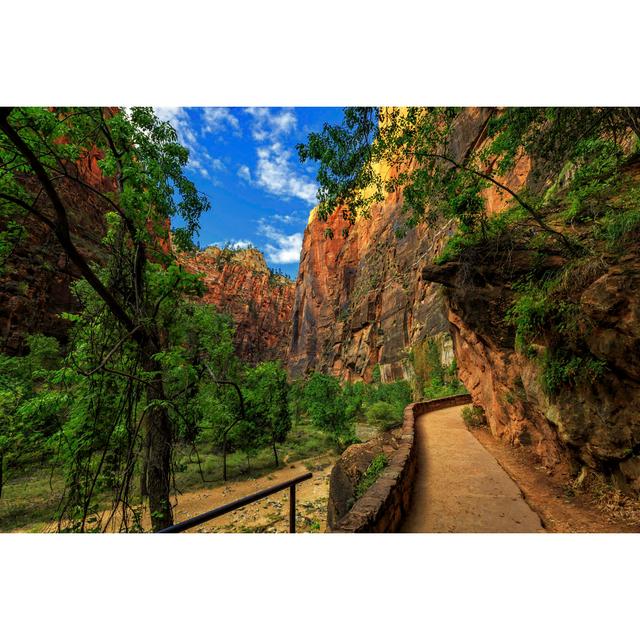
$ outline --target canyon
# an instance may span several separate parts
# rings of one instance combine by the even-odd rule
[[[285,359],[289,344],[290,320],[294,296],[294,285],[287,277],[270,271],[262,254],[253,248],[234,251],[213,246],[200,251],[178,252],[179,262],[186,270],[202,275],[206,287],[201,303],[214,305],[218,310],[231,316],[236,327],[235,342],[237,353],[244,361],[254,363],[264,360]],[[71,263],[48,227],[39,221],[29,220],[24,235],[15,245],[0,271],[0,350],[10,354],[24,352],[26,335],[39,333],[56,338],[61,345],[67,344],[70,324],[61,316],[77,311],[79,307],[72,285],[80,276],[78,269]],[[97,163],[100,157],[89,152],[77,165],[78,174],[90,189],[70,180],[65,182],[62,192],[71,215],[71,224],[74,240],[81,254],[97,264],[104,263],[106,257],[101,242],[106,230],[104,217],[109,207],[93,190],[107,192],[114,191],[114,185],[102,176]],[[166,250],[178,250],[167,245]]]
[[[590,385],[565,388],[552,397],[541,388],[539,362],[516,350],[514,329],[504,318],[514,298],[514,285],[530,268],[535,257],[524,245],[493,249],[492,255],[478,255],[475,262],[450,261],[440,265],[433,263],[455,231],[453,222],[405,227],[402,189],[390,194],[352,226],[338,209],[325,222],[312,210],[304,235],[296,284],[270,270],[257,249],[232,250],[215,247],[178,254],[183,268],[203,276],[205,291],[203,301],[230,315],[236,324],[236,352],[248,363],[281,358],[293,380],[318,370],[351,381],[372,381],[378,372],[382,382],[416,378],[414,355],[428,340],[436,340],[442,364],[448,366],[454,361],[475,405],[483,408],[491,432],[511,445],[530,449],[545,468],[567,468],[573,476],[595,470],[607,472],[622,487],[640,490],[640,420],[637,409],[640,399],[640,258],[637,245],[626,254],[593,271],[574,287],[571,297],[581,312],[579,329],[590,354],[605,364],[602,378]],[[78,276],[44,226],[30,222],[27,235],[17,245],[0,276],[0,335],[4,352],[20,353],[26,334],[40,332],[65,342],[68,326],[59,314],[77,309],[71,285]],[[82,253],[100,263],[105,206],[94,193],[79,190],[69,183],[64,192],[74,214],[73,229]],[[491,108],[465,108],[457,119],[450,152],[460,162],[487,143],[489,118],[496,112]],[[541,195],[559,176],[547,174],[532,158],[522,155],[502,182],[511,189]],[[78,168],[96,189],[113,189],[100,175],[96,157],[89,155]],[[490,217],[503,211],[511,204],[501,191],[491,186],[482,193]],[[550,256],[548,268],[561,268],[561,258]],[[535,346],[543,354],[545,343]]]
[[[295,284],[285,276],[274,272],[269,269],[261,252],[254,248],[232,250],[213,246],[200,251],[178,254],[178,261],[185,269],[202,275],[206,291],[200,302],[213,305],[219,310],[231,316],[236,327],[235,342],[237,353],[244,361],[254,363],[267,360],[285,360],[289,345],[290,333],[290,321],[293,305]]]

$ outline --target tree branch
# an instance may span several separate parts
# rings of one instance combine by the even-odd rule
[[[474,175],[490,182],[500,189],[506,192],[514,198],[532,217],[543,230],[559,238],[571,253],[575,253],[575,246],[560,232],[547,225],[538,212],[509,187],[501,183],[488,174],[486,174],[467,166],[459,163],[453,159],[443,154],[425,154],[425,157],[439,158],[449,163],[459,170],[470,172]]]
[[[77,249],[71,238],[67,210],[44,167],[33,151],[7,121],[12,108],[2,107],[0,111],[0,129],[7,137],[21,155],[26,159],[49,198],[57,217],[57,221],[52,227],[64,250],[86,280],[106,304],[115,317],[127,331],[132,333],[139,344],[143,345],[148,341],[149,336],[140,332],[133,333],[135,325],[124,309],[111,294],[102,282],[89,266]]]

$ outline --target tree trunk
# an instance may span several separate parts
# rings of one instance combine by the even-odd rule
[[[275,462],[275,467],[277,468],[279,465],[278,455],[277,453],[276,442],[274,441],[273,440],[272,444]]]
[[[223,440],[223,479],[226,483],[227,479],[227,436],[225,433]]]
[[[148,490],[147,479],[148,469],[149,447],[147,433],[145,433],[143,446],[142,453],[142,464],[140,482],[140,492],[142,501],[148,497]]]
[[[154,531],[173,525],[173,518],[170,500],[170,485],[172,442],[172,433],[170,420],[165,406],[154,406],[148,410],[146,417],[147,462],[146,487],[148,494],[152,527]],[[144,367],[146,371],[156,373],[157,377],[147,388],[147,399],[149,403],[165,401],[165,396],[158,363],[147,357]]]

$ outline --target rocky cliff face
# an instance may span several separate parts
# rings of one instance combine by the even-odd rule
[[[324,237],[325,224],[311,217],[305,234],[295,298],[289,367],[295,377],[311,370],[322,370],[350,379],[369,379],[374,365],[379,362],[383,381],[412,375],[406,352],[429,335],[450,332],[460,377],[471,394],[475,404],[484,408],[492,433],[516,446],[532,447],[543,465],[577,471],[582,465],[612,474],[621,483],[640,490],[640,256],[636,250],[574,285],[571,297],[580,310],[580,330],[591,356],[605,363],[604,374],[595,384],[565,387],[552,397],[542,389],[540,366],[536,359],[528,358],[514,349],[514,329],[505,322],[505,315],[514,298],[513,284],[529,270],[538,257],[524,246],[516,246],[460,264],[452,262],[436,268],[431,262],[453,230],[448,226],[430,230],[420,225],[399,240],[394,233],[400,218],[402,193],[391,195],[343,238],[340,232],[346,225],[337,211],[327,223],[334,229],[334,238]],[[455,154],[460,158],[484,143],[489,109],[466,109],[457,125]],[[533,171],[533,160],[523,156],[504,182],[516,192],[525,185],[534,195],[547,188],[554,177]],[[499,213],[510,203],[496,189],[484,193],[489,214]],[[549,270],[563,266],[561,256],[547,256]]]
[[[621,483],[640,491],[640,255],[637,251],[628,255],[582,283],[577,283],[572,296],[580,307],[580,329],[590,353],[605,364],[603,375],[591,384],[578,384],[561,388],[557,394],[551,395],[542,389],[540,363],[534,358],[529,358],[514,349],[514,330],[503,319],[513,299],[512,283],[529,270],[535,257],[531,251],[517,249],[509,254],[509,260],[480,261],[471,267],[455,263],[425,269],[424,277],[445,283],[449,322],[461,378],[476,404],[483,407],[493,434],[513,444],[533,447],[542,464],[550,468],[567,464],[576,472],[581,465],[611,474]],[[551,257],[546,266],[553,269],[558,261]],[[542,341],[536,348],[542,352],[547,347]]]
[[[397,239],[394,233],[402,202],[397,198],[390,198],[367,220],[357,224],[346,239],[341,236],[341,221],[328,221],[336,227],[333,239],[324,236],[326,224],[316,219],[311,220],[305,232],[295,298],[289,366],[294,378],[312,370],[321,370],[352,380],[370,380],[374,366],[379,363],[383,381],[407,377],[407,349],[416,342],[446,329],[446,318],[438,288],[421,280],[421,269],[447,237],[447,229],[433,235],[423,228],[412,229],[403,239]]]
[[[24,345],[25,336],[30,333],[42,333],[66,343],[68,323],[58,316],[63,312],[73,312],[77,310],[77,302],[71,292],[71,285],[79,276],[78,270],[66,257],[51,230],[41,222],[30,218],[25,221],[26,233],[6,261],[0,274],[0,349],[10,353],[20,352]],[[102,254],[101,241],[105,231],[104,215],[108,209],[98,195],[70,180],[60,185],[60,191],[71,215],[70,221],[73,237],[80,252],[91,260],[100,262]],[[77,170],[81,178],[96,189],[113,190],[113,185],[104,179],[97,164],[98,156],[93,152],[78,161]]]
[[[401,223],[402,192],[388,195],[384,202],[372,208],[368,219],[360,219],[344,238],[342,232],[348,225],[337,210],[327,222],[316,219],[313,211],[305,233],[295,297],[289,367],[292,375],[297,378],[312,370],[330,372],[346,379],[370,381],[374,366],[379,363],[382,381],[411,377],[409,349],[431,336],[442,334],[449,329],[440,287],[422,279],[422,268],[431,263],[453,231],[451,224],[434,229],[421,224],[399,239],[395,233]],[[458,161],[485,141],[487,122],[492,109],[467,109],[459,119],[452,151]],[[525,160],[519,164],[509,177],[510,187],[520,187],[529,173]],[[486,197],[490,211],[498,211],[506,205],[497,190],[487,190]],[[333,229],[333,238],[324,236],[327,225]]]
[[[215,306],[232,317],[236,326],[236,344],[239,357],[249,362],[277,359],[285,360],[289,344],[291,318],[294,296],[294,284],[284,276],[271,273],[261,253],[255,249],[231,251],[210,246],[205,251],[179,255],[179,261],[190,271],[203,274],[206,290],[204,301]]]

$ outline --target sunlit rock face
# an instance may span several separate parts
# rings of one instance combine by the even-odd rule
[[[422,268],[433,260],[453,231],[452,224],[431,228],[423,224],[411,229],[401,238],[396,232],[403,222],[402,195],[400,191],[388,196],[383,203],[373,207],[368,218],[362,218],[350,229],[338,210],[326,222],[318,220],[312,212],[304,237],[294,305],[289,368],[292,376],[299,377],[313,370],[329,372],[349,380],[370,380],[375,366],[380,365],[381,380],[386,381],[410,377],[412,373],[408,355],[412,345],[447,331],[448,324],[440,287],[422,279]],[[491,109],[467,109],[459,120],[452,147],[452,154],[459,160],[484,141],[487,122]],[[502,206],[499,197],[491,193],[492,207]],[[328,226],[333,230],[333,239],[324,234]],[[390,172],[387,167],[379,167],[380,173]],[[342,231],[349,229],[346,239]]]
[[[279,359],[285,361],[288,349],[295,284],[283,276],[271,273],[262,254],[256,249],[246,249],[228,253],[216,247],[209,247],[203,251],[179,255],[179,262],[193,273],[202,273],[206,290],[203,301],[215,305],[217,309],[232,316],[236,327],[236,346],[238,355],[247,362]]]
[[[407,350],[429,336],[436,336],[449,359],[455,353],[460,377],[477,405],[484,407],[492,433],[515,446],[531,447],[545,467],[584,465],[613,473],[622,483],[640,490],[640,256],[633,252],[575,293],[580,304],[584,339],[593,356],[606,362],[605,376],[591,387],[566,389],[552,399],[541,390],[539,365],[514,350],[514,331],[503,319],[513,299],[512,285],[527,271],[535,257],[524,248],[471,265],[446,264],[435,268],[432,262],[453,230],[451,226],[432,228],[420,225],[399,239],[394,232],[401,220],[402,192],[391,195],[342,236],[348,225],[337,210],[326,223],[311,217],[305,233],[294,303],[289,368],[295,378],[317,369],[352,380],[370,380],[375,366],[379,364],[383,382],[413,375]],[[466,109],[458,121],[452,147],[457,160],[485,144],[490,109]],[[541,192],[557,177],[534,172],[531,159],[523,155],[503,182],[516,192],[525,185],[532,193]],[[483,192],[489,214],[497,214],[510,204],[501,192],[492,188]],[[333,228],[333,238],[325,237],[326,226]]]

